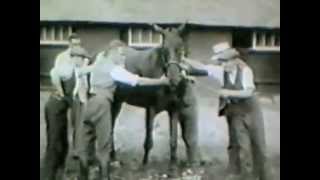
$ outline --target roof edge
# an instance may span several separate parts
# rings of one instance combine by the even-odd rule
[[[40,20],[40,23],[57,23],[76,24],[81,24],[81,25],[85,24],[89,24],[109,25],[117,25],[121,26],[126,25],[124,26],[131,25],[146,25],[150,24],[146,22],[115,22],[95,21],[85,21],[63,20]],[[280,26],[255,26],[235,25],[220,25],[218,24],[214,25],[210,24],[192,23],[187,23],[188,25],[196,27],[200,27],[219,28],[230,28],[249,29],[247,28],[254,29],[280,29]],[[155,24],[164,25],[177,25],[181,23],[157,23]]]

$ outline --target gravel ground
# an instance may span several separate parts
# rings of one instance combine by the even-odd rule
[[[168,117],[165,112],[158,115],[155,120],[154,141],[154,146],[150,155],[150,164],[146,167],[140,167],[143,153],[143,143],[145,134],[144,121],[144,109],[139,108],[125,104],[120,114],[115,133],[116,147],[119,160],[124,164],[119,168],[113,168],[113,175],[114,179],[138,180],[136,179],[161,179],[160,177],[156,178],[156,173],[160,176],[167,173],[167,167],[169,160],[169,138]],[[218,180],[223,179],[227,160],[226,148],[228,143],[227,128],[225,119],[217,117],[216,111],[218,103],[217,98],[211,93],[212,91],[202,87],[196,86],[199,104],[199,139],[202,157],[205,164],[198,169],[197,173],[202,173],[202,179]],[[262,106],[265,123],[267,143],[268,145],[268,153],[273,165],[273,168],[276,176],[276,180],[280,179],[280,93],[269,93],[259,92],[259,99]],[[46,143],[45,126],[43,112],[44,103],[48,100],[49,91],[40,91],[40,161],[43,155]],[[179,137],[178,146],[178,157],[180,161],[179,171],[185,171],[183,163],[186,158],[184,144],[181,138]],[[181,132],[179,128],[179,135],[180,137]]]

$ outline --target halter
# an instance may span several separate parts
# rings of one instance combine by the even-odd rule
[[[181,64],[175,61],[170,61],[165,64],[165,68],[168,69],[169,66],[173,65],[177,66],[180,72],[182,71],[182,67],[179,65]]]

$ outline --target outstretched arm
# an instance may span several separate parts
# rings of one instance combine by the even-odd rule
[[[92,72],[95,66],[95,64],[91,64],[93,65],[88,65],[78,68],[77,73],[79,77],[86,75]]]
[[[143,77],[139,77],[138,80],[137,85],[140,86],[154,86],[165,85],[169,85],[169,81],[168,79],[164,77],[157,79]]]
[[[169,84],[169,80],[167,78],[151,79],[153,78],[139,77],[139,76],[128,71],[124,68],[120,66],[116,66],[110,73],[113,80],[122,83],[127,84],[134,87],[135,86],[152,86],[167,85]]]
[[[209,74],[207,70],[193,68],[191,67],[188,72],[188,75],[193,76],[209,76]]]
[[[104,61],[105,61],[103,54],[103,51],[101,54],[101,52],[97,55],[96,60],[93,64],[89,65],[90,61],[89,63],[90,60],[86,58],[85,61],[84,65],[78,69],[78,76],[83,76],[88,74],[92,72],[96,66],[97,66]]]
[[[253,88],[247,88],[249,89],[239,90],[234,90],[224,89],[220,90],[220,92],[221,96],[225,97],[238,98],[247,98],[252,96],[254,92],[255,89]]]
[[[195,76],[208,76],[217,80],[218,81],[222,84],[223,82],[223,68],[220,66],[208,64],[210,65],[207,65],[203,64],[198,61],[193,60],[188,58],[183,58],[183,60],[188,66],[187,70],[188,74],[188,75]]]
[[[185,62],[191,66],[192,68],[201,69],[206,69],[206,65],[203,64],[197,61],[187,58],[184,57],[183,60]]]

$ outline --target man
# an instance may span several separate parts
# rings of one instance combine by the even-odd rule
[[[215,54],[212,58],[216,64],[220,64],[220,66],[210,65],[204,65],[186,58],[184,58],[184,61],[201,70],[207,71],[207,74],[211,75],[219,80],[223,86],[220,95],[219,116],[226,116],[229,130],[229,145],[228,149],[229,159],[229,169],[231,172],[230,179],[235,179],[250,180],[256,178],[263,180],[272,180],[271,168],[267,161],[263,116],[254,94],[255,89],[253,72],[249,66],[240,59],[239,52],[232,48],[225,42],[212,47]]]
[[[78,139],[80,144],[79,149],[80,157],[84,168],[83,177],[88,178],[92,163],[96,160],[99,162],[101,178],[105,180],[109,179],[108,165],[109,161],[109,155],[111,148],[111,111],[114,93],[118,83],[126,84],[132,87],[137,86],[151,86],[168,85],[169,81],[167,78],[153,79],[141,77],[130,72],[124,68],[125,60],[124,52],[125,44],[118,40],[111,41],[107,50],[98,54],[96,60],[93,65],[83,68],[79,71],[81,75],[91,73],[91,78],[90,80],[92,97],[88,101],[82,115],[83,119],[81,122],[80,131],[80,136]],[[94,144],[96,144],[96,148],[94,148]]]
[[[50,73],[51,80],[55,90],[50,96],[48,101],[45,106],[45,117],[47,129],[47,145],[44,157],[41,179],[44,180],[48,180],[61,179],[62,177],[66,156],[68,152],[68,144],[67,123],[68,125],[67,115],[68,109],[73,106],[73,96],[79,94],[73,91],[76,83],[74,71],[77,65],[84,64],[78,61],[87,61],[86,58],[90,58],[84,49],[80,47],[81,43],[80,38],[76,34],[72,34],[69,38],[69,45],[68,49],[59,54],[56,59],[54,66]],[[72,113],[74,119],[76,114]]]

